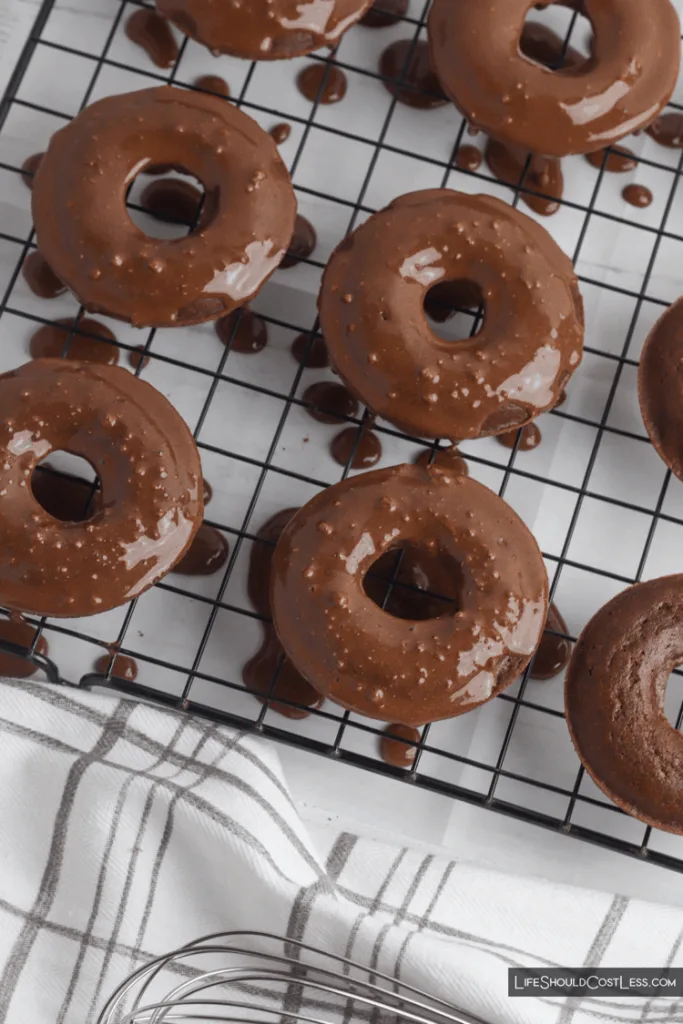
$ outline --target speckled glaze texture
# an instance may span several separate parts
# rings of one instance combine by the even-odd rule
[[[579,65],[555,73],[524,56],[519,45],[526,16],[537,3],[531,0],[434,0],[427,23],[433,64],[445,92],[472,124],[500,139],[536,152],[558,157],[600,149],[651,123],[673,94],[680,62],[680,28],[677,13],[669,0],[582,0],[579,8],[590,20],[594,30],[591,58]],[[575,1],[564,6],[578,7]]]
[[[646,428],[654,446],[664,461],[679,479],[683,479],[683,299],[679,299],[659,319],[648,336],[640,358],[638,385],[641,410]]]
[[[319,494],[293,517],[278,542],[272,566],[271,593],[273,620],[281,642],[293,664],[317,690],[343,706],[370,717],[404,725],[417,725],[462,714],[482,704],[513,682],[532,657],[543,632],[548,606],[548,582],[543,560],[532,534],[507,504],[482,484],[439,468],[404,465],[357,475]],[[384,553],[408,543],[449,560],[461,579],[459,609],[422,622],[395,618],[376,605],[363,589],[364,575]]]
[[[156,0],[157,10],[172,21],[184,32],[216,53],[225,53],[251,60],[265,60],[286,59],[303,55],[325,46],[334,46],[346,30],[359,20],[371,5],[372,0]]]
[[[150,385],[118,367],[53,359],[38,359],[0,377],[0,536],[0,606],[37,615],[78,617],[106,611],[140,595],[168,572],[188,548],[203,518],[201,465],[195,443],[185,423],[167,400]],[[31,477],[35,467],[50,453],[62,449],[87,460],[100,476],[103,497],[91,519],[83,522],[61,522],[45,511],[32,494]]]
[[[583,306],[572,263],[542,226],[508,205],[490,196],[471,196],[448,190],[431,190],[404,195],[373,216],[342,242],[332,256],[325,271],[319,299],[320,318],[331,361],[351,390],[374,412],[414,435],[459,440],[497,434],[522,425],[553,406],[583,357]],[[435,283],[458,279],[470,280],[480,286],[486,303],[483,327],[473,338],[457,343],[444,342],[431,330],[424,312],[424,296]]]
[[[255,294],[280,263],[293,232],[297,205],[289,177],[272,139],[257,123],[221,97],[166,86],[107,98],[87,108],[54,136],[36,176],[32,196],[33,216],[41,251],[52,268],[87,308],[140,326],[174,326],[212,320],[244,304]],[[153,164],[178,168],[196,176],[206,188],[205,206],[198,229],[184,239],[162,240],[147,237],[131,220],[125,206],[126,188],[140,173]]]
[[[627,812],[655,827],[683,835],[683,736],[667,720],[664,709],[666,686],[671,670],[683,662],[683,575],[666,577],[639,584],[616,596],[593,617],[575,646],[565,681],[566,715],[574,745],[589,774],[606,795]]]

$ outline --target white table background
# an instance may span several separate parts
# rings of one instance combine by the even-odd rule
[[[683,905],[681,876],[552,832],[282,745],[281,756],[295,798],[308,819],[446,849],[452,855],[573,883]],[[573,542],[572,558],[633,576],[649,521],[587,498]],[[591,490],[654,508],[666,471],[648,445],[606,434],[590,483]],[[649,252],[635,229],[599,219],[591,223],[578,266],[585,276],[639,292]],[[174,621],[163,637],[163,658],[183,664],[205,624],[157,589],[141,600],[125,645],[138,645],[140,655],[160,656],[153,644],[154,623]],[[518,722],[519,748],[512,744],[513,769],[571,787],[578,766],[561,720],[557,731],[539,716],[537,722]],[[521,459],[530,471],[580,485],[594,437],[589,428],[555,417],[543,418],[544,445]],[[606,176],[596,207],[642,224],[659,226],[672,176],[643,166],[634,177]],[[533,528],[545,552],[558,556],[574,505],[565,492],[512,478],[505,496]],[[74,114],[89,71],[88,65],[54,51],[49,63],[33,63],[18,96]],[[97,53],[119,0],[59,0],[46,37]],[[336,479],[325,445],[331,431],[292,409],[274,462],[325,480]],[[275,278],[253,307],[311,325],[319,276],[313,268],[300,266]],[[328,136],[310,141],[298,171],[298,183],[311,186],[323,176],[325,191],[355,199],[358,156],[336,154]],[[588,344],[607,353],[619,352],[633,312],[634,300],[587,286]],[[439,728],[439,743],[478,756],[498,747],[510,707],[496,703]],[[388,134],[410,139],[414,149],[447,153],[460,120],[451,107],[425,114],[398,108]],[[564,569],[557,600],[575,636],[596,608],[621,588],[617,582]],[[372,142],[388,100],[380,84],[374,91],[351,76],[345,103],[318,111],[319,123],[348,123]],[[295,368],[287,351],[293,332],[272,330],[267,360],[230,354],[229,372],[286,393]],[[42,148],[59,123],[14,106],[0,140],[0,158],[17,167],[28,154]],[[238,473],[205,459],[205,468],[216,494],[208,517],[237,526],[254,482],[242,465]],[[588,355],[572,386],[567,410],[599,421],[615,367],[609,361]],[[4,87],[39,5],[38,0],[0,0],[0,87]],[[364,202],[376,208],[404,190],[438,184],[441,173],[399,158],[372,179]],[[260,65],[249,99],[305,118],[306,106],[293,88],[294,66]],[[205,395],[183,373],[153,361],[145,376],[169,396],[192,426]],[[646,291],[650,297],[670,302],[682,292],[683,243],[664,243]],[[192,344],[198,365],[213,366],[221,353],[208,328],[158,333],[152,350],[173,354]],[[643,578],[683,569],[683,534],[676,525],[660,523]],[[315,256],[323,261],[342,235],[349,212],[303,196],[300,209],[316,224],[321,241]],[[4,172],[0,194],[0,230],[29,236],[28,191]],[[75,680],[88,671],[99,650],[47,629],[51,651],[65,675]],[[178,81],[211,71],[224,74],[237,94],[246,65],[225,57],[215,62],[193,43],[187,48]],[[260,639],[252,630],[227,653],[213,645],[214,631],[201,668],[233,679]],[[354,28],[341,44],[343,59],[372,67],[381,46],[407,32],[399,27],[384,35]],[[24,362],[31,323],[5,313],[0,326],[0,371]],[[251,529],[280,508],[306,500],[313,490],[294,486],[281,475],[266,483]],[[608,422],[641,435],[643,430],[634,396],[634,373],[625,370]],[[494,488],[500,485],[509,453],[489,439],[464,448],[501,466],[472,465],[472,474]],[[598,173],[579,157],[565,162],[568,198],[580,203],[591,192]],[[19,279],[9,305],[50,318],[76,312],[72,298],[48,305],[33,298]],[[545,225],[571,254],[584,216],[565,208]],[[652,186],[657,202],[646,212],[626,208],[619,191],[631,179]],[[101,74],[92,98],[149,84],[141,75],[113,75],[107,67]],[[77,623],[95,641],[114,640],[123,614],[113,613]],[[638,152],[674,168],[681,154],[658,148],[645,136],[627,142]],[[110,54],[140,69],[155,70],[120,32]],[[662,306],[645,301],[629,354],[635,355]],[[599,822],[636,841],[644,829],[636,822],[607,812]],[[193,694],[217,706],[235,706],[217,686],[196,681]],[[561,708],[561,683],[534,684],[533,699]],[[222,412],[236,430],[246,412],[234,387]],[[261,436],[250,437],[247,451],[259,453],[271,437],[266,405],[256,411],[264,424]],[[384,465],[412,457],[416,446],[385,443]],[[671,481],[664,507],[674,516],[683,510],[683,485]],[[683,235],[683,198],[672,207],[666,229]],[[184,679],[162,671],[150,684],[175,693]],[[246,554],[227,596],[238,602],[244,595]],[[683,857],[683,840],[659,835],[653,845]],[[481,183],[453,172],[450,186],[479,192]],[[146,334],[112,324],[122,341],[143,343]],[[218,584],[202,580],[187,582],[188,589],[211,597]],[[11,270],[17,254],[0,246],[0,274]],[[294,154],[301,130],[297,125],[282,152],[286,160]],[[213,426],[209,415],[203,439],[226,430],[225,418]],[[317,723],[288,723],[278,717],[280,727],[315,731]],[[541,791],[526,796],[540,810],[550,810]],[[461,783],[475,785],[473,771],[458,769]],[[487,191],[509,199],[509,191],[492,182]],[[267,128],[276,118],[252,112]],[[367,753],[368,741],[359,733],[358,748]],[[303,434],[321,443],[303,444]],[[302,388],[315,379],[305,373]]]

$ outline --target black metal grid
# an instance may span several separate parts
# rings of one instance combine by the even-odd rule
[[[244,702],[234,708],[215,708],[195,694],[200,681],[221,687],[226,692],[245,695],[241,682],[204,671],[200,663],[220,613],[260,620],[258,614],[227,599],[228,585],[243,545],[260,543],[251,522],[268,473],[277,473],[318,489],[333,483],[280,467],[273,460],[291,408],[305,404],[297,392],[305,369],[299,367],[288,391],[269,388],[231,375],[230,345],[226,346],[217,369],[206,369],[192,362],[152,350],[155,331],[148,331],[144,350],[152,359],[208,376],[209,388],[194,429],[201,452],[228,457],[255,471],[255,485],[239,529],[212,520],[209,507],[207,521],[232,536],[232,551],[217,593],[212,598],[185,590],[173,576],[159,584],[159,589],[207,605],[208,617],[198,645],[181,663],[143,654],[126,642],[137,601],[129,606],[111,649],[132,655],[146,667],[171,670],[183,678],[182,689],[171,695],[143,683],[131,683],[112,677],[113,652],[106,677],[89,672],[79,680],[62,680],[58,664],[37,652],[38,639],[44,634],[103,644],[84,627],[77,629],[70,622],[37,620],[30,650],[0,641],[0,648],[32,659],[52,681],[109,687],[266,735],[374,771],[395,775],[404,781],[682,871],[683,847],[677,853],[652,848],[652,830],[643,826],[637,841],[576,822],[577,807],[594,807],[609,815],[626,817],[602,798],[582,791],[584,774],[577,761],[574,784],[561,786],[504,767],[519,717],[532,712],[562,722],[562,711],[532,698],[527,670],[517,689],[499,696],[494,704],[507,705],[508,714],[496,757],[483,760],[463,756],[435,741],[439,727],[425,727],[412,771],[400,771],[346,742],[350,734],[377,737],[383,728],[328,706],[312,715],[331,726],[334,737],[324,740],[295,728],[270,711],[267,698],[261,705],[250,697],[253,714],[243,713]],[[611,434],[637,445],[649,443],[643,436],[608,422],[623,373],[638,366],[630,351],[642,305],[649,301],[664,310],[668,302],[648,295],[648,287],[663,240],[683,241],[683,236],[666,229],[683,167],[683,152],[674,166],[642,158],[641,163],[665,172],[670,180],[669,194],[659,226],[638,225],[652,239],[652,251],[639,289],[629,289],[580,274],[582,284],[619,293],[635,304],[619,353],[588,347],[587,351],[617,364],[601,415],[594,419],[559,408],[550,414],[596,430],[583,478],[579,485],[527,471],[518,462],[518,443],[505,463],[499,490],[504,497],[513,478],[557,487],[575,504],[560,552],[545,555],[551,571],[551,594],[555,594],[565,567],[604,577],[619,588],[642,578],[658,524],[669,522],[683,527],[683,519],[664,510],[671,477],[667,472],[653,510],[591,489],[591,477],[604,437]],[[171,81],[192,88],[179,73],[187,41],[181,45],[179,59],[169,74],[116,61],[109,51],[130,10],[151,5],[143,0],[110,0],[117,9],[101,52],[95,54],[45,38],[43,33],[58,0],[44,0],[0,106],[0,132],[14,106],[28,107],[66,121],[69,116],[19,97],[21,86],[34,61],[49,61],[55,51],[92,61],[92,72],[80,106],[87,106],[103,68],[110,67],[144,76],[150,83]],[[360,189],[353,200],[296,184],[295,176],[312,127],[368,145],[367,138],[338,126],[330,127],[315,121],[320,104],[315,100],[306,119],[249,101],[249,88],[257,65],[249,66],[240,94],[231,99],[249,112],[300,124],[301,136],[290,167],[298,193],[332,202],[348,210],[347,232],[374,208],[367,203],[368,186],[383,151],[422,161],[440,170],[443,186],[447,186],[466,127],[463,121],[452,146],[451,159],[444,161],[394,145],[388,138],[397,100],[390,103]],[[583,504],[588,498],[648,516],[650,523],[634,575],[614,572],[570,558],[570,547]],[[281,400],[282,411],[265,458],[254,458],[202,441],[200,433],[222,383]],[[11,296],[25,256],[36,246],[33,231],[25,238],[0,230],[0,239],[19,246],[19,257],[0,301],[0,317],[10,314],[40,324],[52,321],[16,307]],[[605,171],[606,159],[586,204],[563,200],[563,204],[584,217],[573,256],[578,261],[589,226],[596,218],[629,226],[633,221],[598,208],[597,201]],[[545,792],[566,803],[563,815],[548,814],[520,799],[508,800],[498,792],[506,779]],[[437,758],[457,768],[465,766],[484,774],[488,784],[479,787],[449,780],[448,773],[427,768]],[[402,19],[414,47],[423,33],[430,0],[423,0],[419,16]],[[379,74],[341,61],[336,51],[328,56],[311,55],[310,60],[341,68],[375,79]],[[307,334],[311,345],[320,325],[263,317],[269,324]],[[531,190],[526,180],[528,164],[516,188],[510,191],[514,206]],[[425,443],[378,424],[379,435],[402,439],[424,449]],[[500,469],[500,463],[467,453],[472,465]],[[489,185],[492,181],[485,169],[462,173]],[[361,417],[348,419],[360,433],[370,414],[366,410]],[[19,175],[20,167],[0,161],[0,170]],[[579,16],[573,13],[566,40],[568,46]],[[477,330],[479,313],[473,317],[472,334]],[[309,264],[320,269],[324,264],[310,258]],[[683,722],[682,704],[675,725]],[[341,476],[349,474],[352,455]],[[119,341],[122,350],[133,347]]]

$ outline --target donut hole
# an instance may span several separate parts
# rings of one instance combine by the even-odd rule
[[[452,342],[464,341],[477,335],[481,329],[483,323],[485,302],[481,287],[474,281],[467,279],[456,279],[436,282],[426,293],[423,301],[425,315],[430,329],[441,341]]]
[[[58,451],[52,453],[35,468],[31,480],[31,487],[33,495],[42,508],[54,518],[64,522],[83,522],[92,518],[100,507],[101,493],[101,485],[99,477],[88,461],[80,457],[64,451]]]
[[[463,586],[463,571],[458,561],[442,549],[429,550],[415,545],[407,544],[383,553],[368,569],[363,581],[364,592],[378,607],[395,618],[418,621],[441,618],[455,613],[460,609]]]
[[[547,4],[538,4],[528,12],[519,45],[521,53],[529,59],[553,71],[567,72],[576,70],[586,63],[592,54],[593,28],[591,22],[583,13],[581,0],[548,0]]]
[[[204,226],[210,217],[204,186],[197,178],[179,168],[162,165],[156,165],[149,168],[137,176],[129,188],[126,201],[129,216],[135,225],[149,238],[167,240],[183,238],[193,233],[200,225]]]

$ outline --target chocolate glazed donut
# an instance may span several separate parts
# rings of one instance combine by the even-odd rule
[[[217,318],[249,301],[280,263],[293,233],[296,203],[289,176],[272,139],[252,119],[221,97],[166,86],[107,98],[92,105],[54,135],[34,181],[32,209],[40,250],[53,270],[87,308],[140,326],[161,327],[197,323]],[[200,226],[184,239],[162,240],[146,236],[131,220],[125,206],[126,189],[139,174],[156,163],[195,174],[207,192]]]
[[[183,32],[206,46],[215,54],[225,53],[251,60],[266,60],[285,59],[303,55],[324,46],[333,47],[349,27],[360,19],[371,5],[372,0],[250,0],[246,3],[237,3],[232,0],[156,0],[157,10],[177,25]]]
[[[579,9],[591,20],[594,31],[591,57],[579,66],[554,72],[524,56],[519,47],[526,16],[537,0],[433,0],[428,25],[432,62],[445,92],[473,125],[506,142],[521,145],[527,150],[557,157],[594,151],[650,124],[669,100],[677,81],[680,59],[680,27],[676,11],[669,0],[583,0]],[[563,6],[578,7],[576,0]]]
[[[583,355],[583,306],[572,264],[544,228],[522,213],[488,195],[472,196],[448,190],[430,190],[403,195],[363,224],[337,247],[325,270],[319,300],[320,317],[332,364],[353,392],[375,412],[409,433],[424,437],[459,440],[497,434],[520,426],[554,406]],[[483,327],[475,337],[456,343],[443,342],[430,328],[424,310],[425,295],[433,284],[465,279],[478,285],[486,303]]]
[[[584,630],[574,649],[564,685],[567,722],[576,750],[590,776],[610,799],[630,814],[655,827],[683,835],[683,737],[668,721],[663,708],[669,673],[683,661],[683,575],[674,575],[639,584],[616,596],[598,612]]]
[[[652,443],[664,461],[679,479],[683,479],[683,299],[679,299],[660,318],[652,329],[645,343],[640,360],[638,383],[640,406],[644,422]]]
[[[280,537],[272,564],[271,597],[274,626],[289,659],[316,690],[348,708],[370,717],[407,725],[417,725],[462,714],[486,702],[514,681],[529,662],[542,636],[548,605],[548,580],[538,545],[524,524],[505,502],[481,484],[438,468],[404,465],[357,475],[319,494],[295,515]],[[407,545],[441,557],[461,585],[458,609],[422,622],[395,618],[373,602],[364,589],[364,576],[385,552]]]
[[[164,397],[148,384],[119,367],[54,359],[38,359],[0,377],[0,447],[4,454],[0,464],[0,606],[41,616],[85,616],[111,609],[143,593],[171,569],[189,547],[203,517],[201,466],[196,446],[186,423]],[[38,463],[59,449],[86,459],[101,478],[101,500],[91,518],[82,522],[62,522],[45,511],[31,492],[31,477]]]

